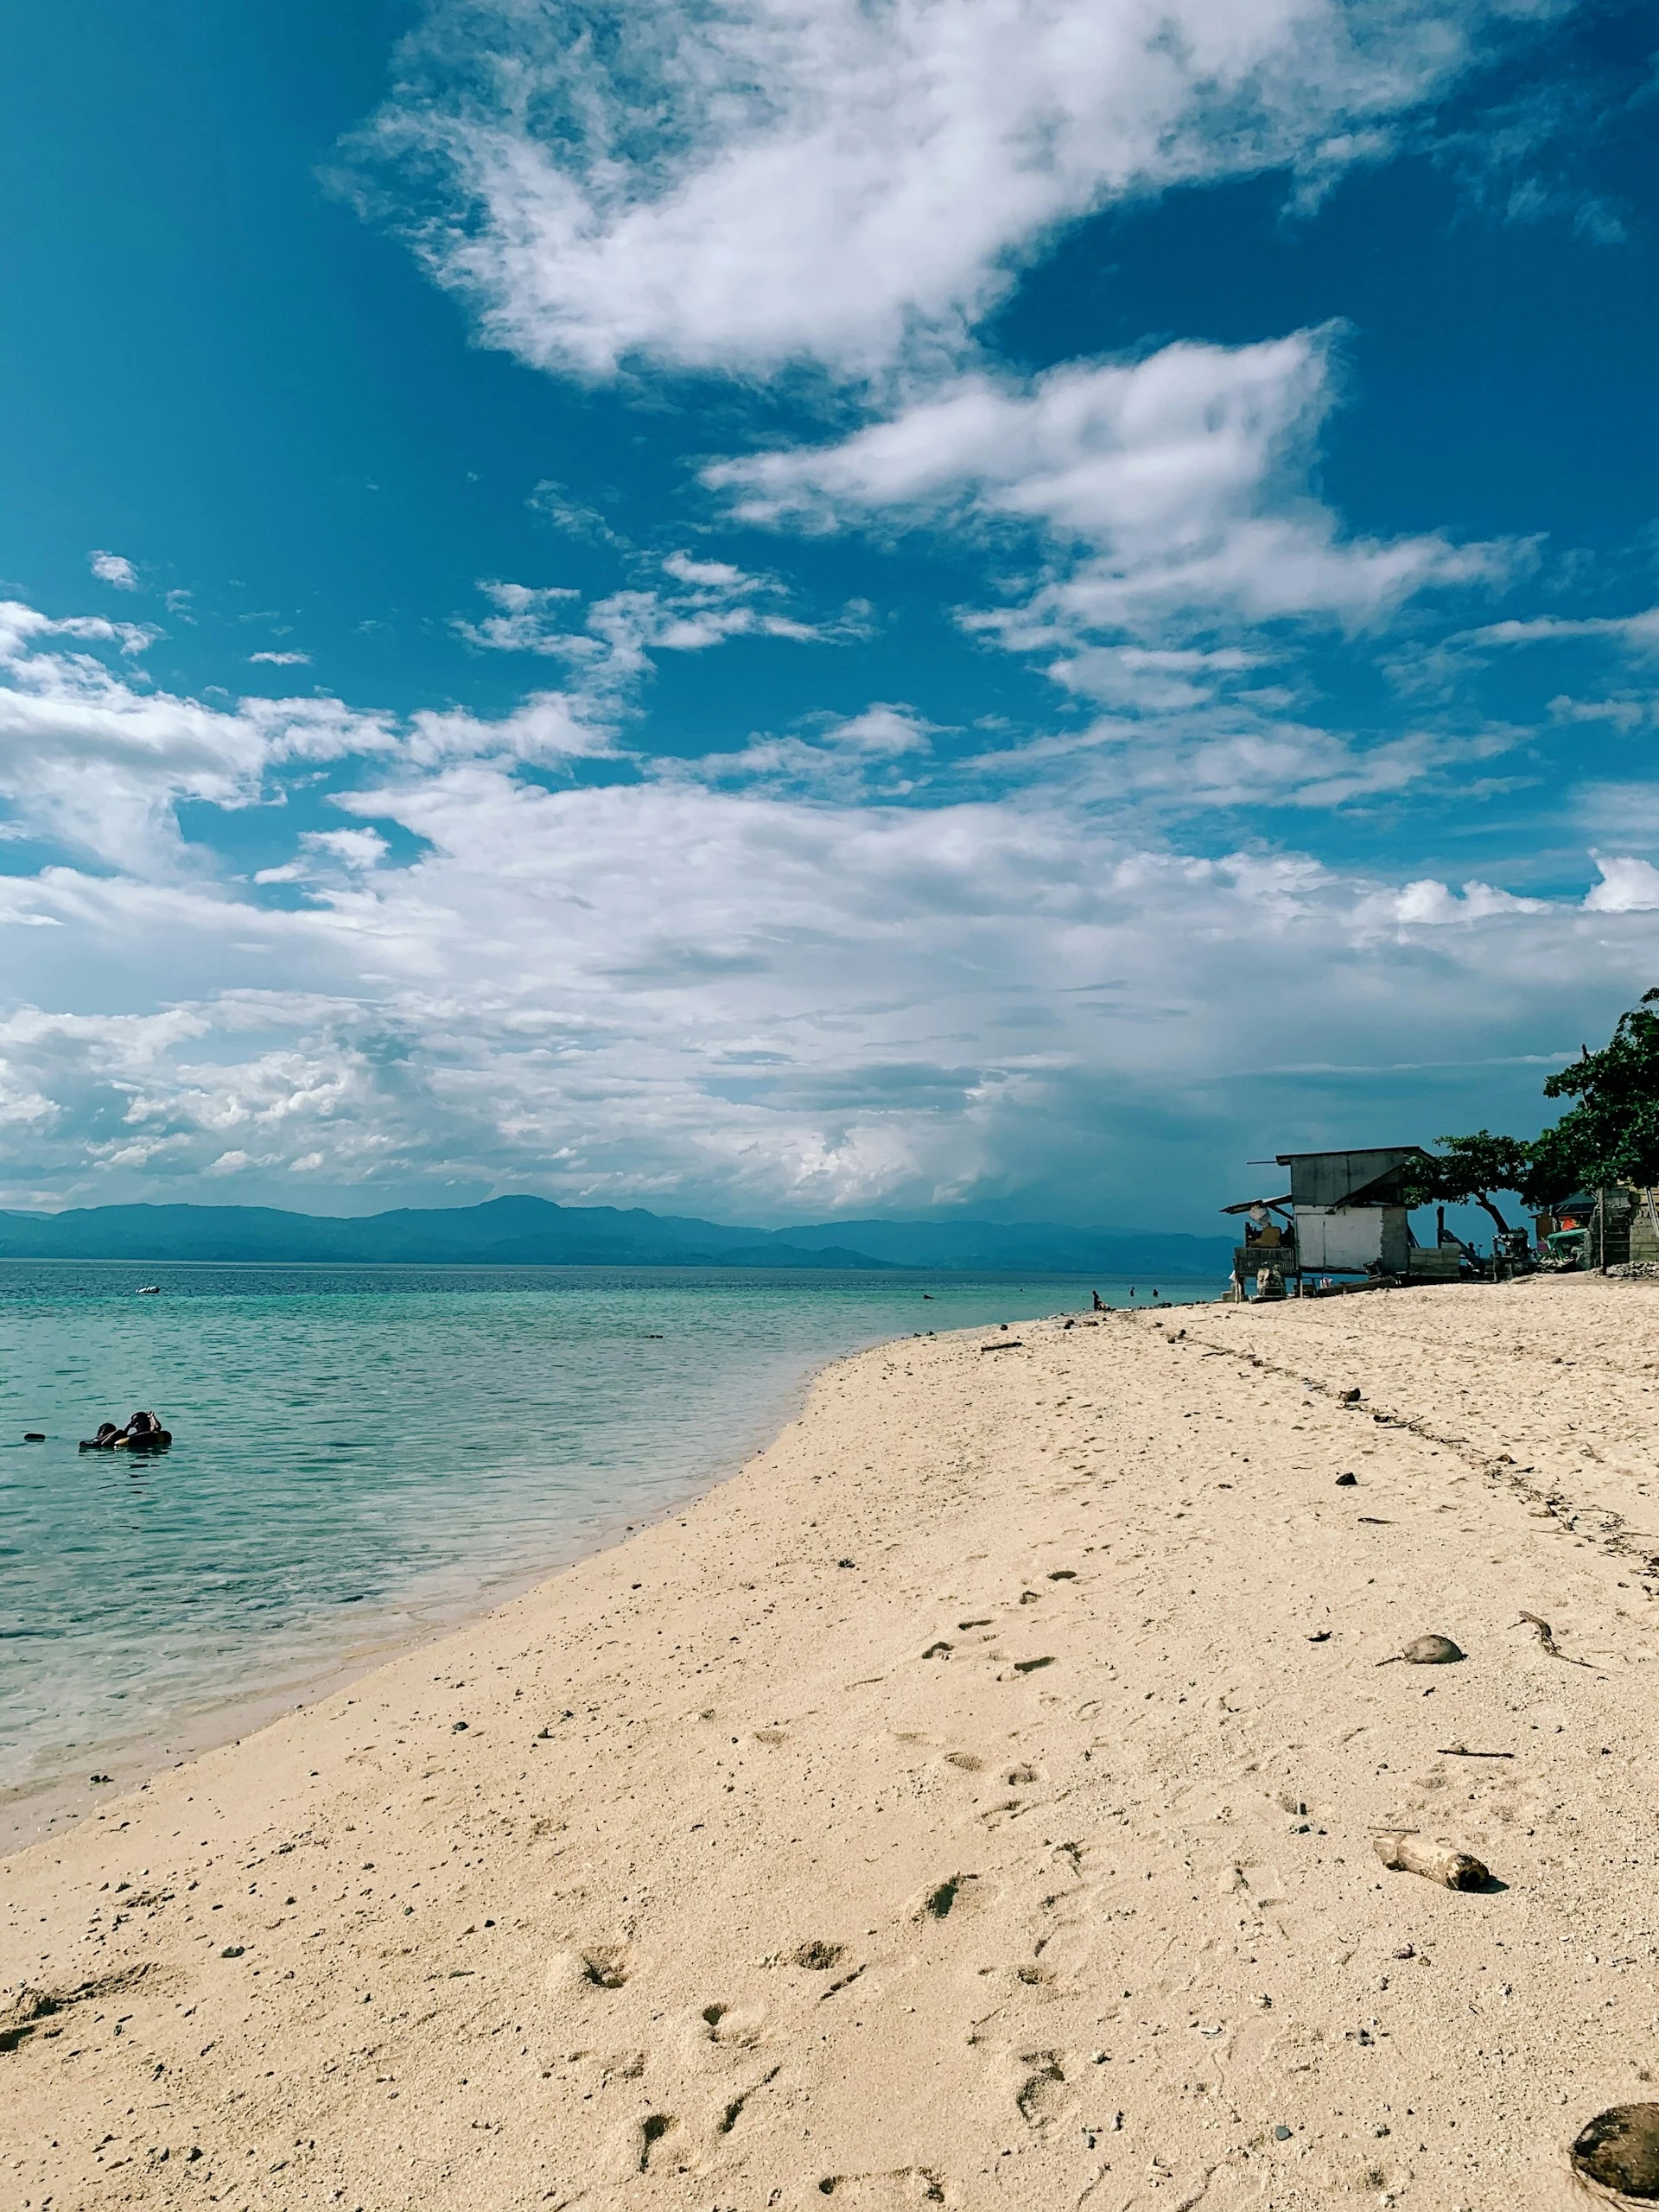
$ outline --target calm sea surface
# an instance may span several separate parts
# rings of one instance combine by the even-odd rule
[[[540,1577],[730,1471],[786,1418],[806,1376],[830,1358],[892,1336],[1020,1319],[1088,1305],[1090,1286],[1065,1282],[709,1270],[276,1268],[0,1262],[0,1802],[17,1805],[66,1782],[211,1740],[213,1716],[253,1693],[287,1702],[363,1656],[412,1640]],[[140,1406],[156,1408],[176,1440],[164,1457],[77,1452],[77,1440]],[[1216,1295],[1218,1286],[1168,1284],[1164,1300]],[[1128,1285],[1100,1282],[1102,1295],[1127,1303]]]

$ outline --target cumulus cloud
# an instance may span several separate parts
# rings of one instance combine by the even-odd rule
[[[1606,855],[1598,853],[1593,855],[1602,880],[1590,890],[1584,902],[1587,911],[1605,914],[1622,914],[1659,910],[1659,868],[1642,858],[1627,855]]]
[[[0,836],[40,838],[138,875],[167,874],[186,863],[175,809],[187,800],[241,810],[270,795],[273,776],[304,764],[391,760],[418,773],[456,760],[494,758],[547,766],[613,752],[615,731],[591,698],[551,690],[532,693],[509,714],[492,720],[461,710],[421,710],[405,718],[352,709],[335,697],[246,699],[226,709],[143,685],[79,646],[105,645],[124,656],[142,649],[152,633],[89,618],[56,621],[13,601],[0,609]]]
[[[371,828],[301,833],[299,855],[293,862],[257,871],[253,880],[258,884],[306,881],[333,872],[345,871],[355,874],[377,867],[391,849],[383,835]]]
[[[1548,912],[1548,901],[1515,894],[1475,879],[1463,884],[1460,893],[1453,893],[1445,882],[1433,879],[1422,879],[1411,882],[1387,899],[1387,909],[1402,924],[1431,927],[1459,923],[1470,924],[1499,915]]]
[[[1213,1150],[1252,1071],[1548,1050],[1568,1010],[1599,995],[1616,1005],[1652,942],[1643,913],[1521,899],[1487,885],[1393,887],[1293,853],[1202,856],[1138,843],[1105,813],[1032,798],[915,809],[675,779],[553,791],[520,779],[505,761],[473,759],[367,784],[345,798],[357,825],[304,838],[295,875],[318,893],[296,908],[257,906],[233,888],[48,871],[30,886],[31,905],[61,926],[18,935],[13,987],[22,993],[118,941],[141,975],[168,968],[181,1001],[168,1014],[64,1015],[18,1005],[0,1024],[0,1109],[11,1126],[10,1189],[110,1195],[216,1173],[306,1177],[315,1185],[539,1187],[568,1198],[689,1199],[741,1217],[982,1198],[1077,1173],[1118,1187],[1185,1121]],[[896,760],[926,734],[885,708],[823,733],[823,749]],[[397,865],[369,823],[398,823],[419,856]]]
[[[1259,624],[1296,616],[1364,625],[1428,587],[1494,581],[1509,568],[1507,548],[1455,545],[1435,533],[1386,541],[1345,537],[1335,514],[1308,489],[1319,431],[1332,401],[1332,331],[1321,328],[1241,347],[1178,342],[1134,363],[1069,364],[1023,383],[980,373],[960,378],[834,445],[712,463],[703,477],[748,522],[832,529],[854,522],[1031,528],[1049,542],[1055,575],[1020,607],[972,614],[969,624],[1018,649],[1061,651],[1052,672],[1073,689],[1147,705],[1193,703],[1197,682],[1254,665],[1250,656],[1155,662],[1066,650],[1098,632],[1160,637],[1227,620]]]
[[[1020,785],[1071,793],[1079,803],[1132,804],[1143,822],[1215,810],[1267,806],[1325,811],[1396,796],[1416,785],[1442,782],[1471,763],[1504,750],[1513,739],[1501,731],[1468,739],[1418,729],[1365,744],[1287,716],[1235,709],[1165,718],[1153,743],[1137,721],[1108,716],[1083,729],[1008,751],[983,754],[974,765],[982,775],[1007,774]]]
[[[309,665],[312,655],[302,651],[277,651],[267,650],[254,652],[248,657],[251,664],[268,664],[281,667]]]
[[[9,808],[10,832],[43,837],[142,874],[176,865],[181,851],[173,809],[188,798],[233,808],[253,803],[264,770],[273,762],[374,753],[392,741],[379,718],[353,714],[336,701],[248,701],[233,711],[215,710],[188,698],[143,688],[86,651],[62,651],[62,645],[113,645],[125,654],[143,648],[149,633],[81,618],[55,622],[16,603],[0,607],[0,800]]]
[[[402,82],[356,150],[370,170],[397,165],[404,194],[423,194],[424,213],[403,218],[435,275],[474,302],[486,337],[533,363],[607,377],[631,358],[748,372],[810,359],[855,375],[955,346],[1005,291],[1021,256],[1057,226],[1117,197],[1300,162],[1325,181],[1386,146],[1389,124],[1457,73],[1497,10],[1473,0],[737,0],[524,8],[514,0],[442,0],[402,54]]]
[[[365,714],[334,700],[245,701],[219,711],[145,686],[128,671],[115,625],[61,624],[16,606],[0,609],[0,791],[18,828],[98,860],[0,880],[8,997],[0,1003],[0,1117],[7,1129],[5,1203],[153,1193],[208,1174],[268,1200],[283,1189],[538,1187],[568,1198],[692,1201],[735,1216],[939,1204],[1075,1183],[1136,1185],[1154,1147],[1189,1124],[1212,1151],[1252,1070],[1443,1056],[1473,1060],[1533,1049],[1587,993],[1616,1003],[1649,956],[1659,870],[1605,856],[1589,899],[1543,902],[1481,882],[1397,881],[1287,851],[1184,852],[1157,826],[1196,804],[1336,804],[1434,777],[1456,753],[1449,740],[1416,734],[1362,748],[1265,707],[1232,729],[1170,709],[1155,744],[1130,742],[1121,716],[1026,750],[1015,774],[994,747],[951,769],[938,725],[893,699],[690,761],[631,754],[632,774],[599,781],[524,773],[620,753],[614,714],[584,684],[536,694],[507,715]],[[327,766],[334,822],[299,823],[285,856],[243,881],[181,836],[175,810],[187,799],[227,808],[299,794]],[[659,591],[691,601],[635,632],[766,602],[747,570],[685,554],[664,568]],[[1217,676],[1212,647],[1146,661],[1133,677],[1202,686]],[[567,620],[531,599],[516,612]]]
[[[89,568],[95,577],[121,590],[132,591],[139,588],[139,578],[133,563],[125,557],[109,550],[92,550],[87,556]]]

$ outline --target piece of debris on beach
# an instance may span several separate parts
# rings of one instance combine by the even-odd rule
[[[1490,1871],[1479,1859],[1447,1846],[1423,1842],[1409,1831],[1387,1831],[1374,1838],[1374,1850],[1383,1865],[1392,1870],[1411,1872],[1452,1891],[1465,1891],[1484,1888],[1492,1879]]]

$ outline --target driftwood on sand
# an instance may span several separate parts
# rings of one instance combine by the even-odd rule
[[[1384,1866],[1393,1870],[1412,1872],[1455,1891],[1484,1888],[1492,1879],[1489,1869],[1477,1858],[1446,1846],[1424,1842],[1412,1831],[1387,1831],[1374,1837],[1374,1849]]]

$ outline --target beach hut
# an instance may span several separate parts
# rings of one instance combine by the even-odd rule
[[[1407,1276],[1411,1249],[1405,1193],[1411,1170],[1425,1156],[1417,1146],[1276,1155],[1276,1163],[1289,1171],[1291,1204],[1300,1268],[1302,1274],[1399,1278]]]
[[[1428,1157],[1419,1146],[1406,1146],[1278,1155],[1277,1164],[1288,1169],[1294,1237],[1301,1275],[1363,1276],[1373,1281],[1427,1282],[1459,1281],[1467,1249],[1445,1230],[1442,1208],[1433,1243],[1419,1244],[1409,1230],[1408,1202],[1419,1163]]]
[[[1280,1198],[1243,1201],[1222,1211],[1243,1217],[1243,1242],[1236,1249],[1233,1274],[1238,1284],[1271,1271],[1305,1292],[1327,1280],[1361,1277],[1367,1283],[1457,1281],[1475,1255],[1445,1228],[1443,1207],[1439,1210],[1434,1243],[1420,1245],[1410,1230],[1408,1201],[1419,1164],[1430,1157],[1418,1146],[1405,1146],[1275,1155],[1275,1164],[1288,1170],[1291,1190]]]

